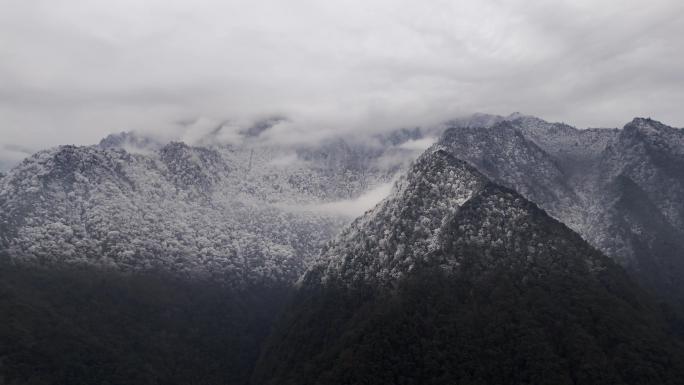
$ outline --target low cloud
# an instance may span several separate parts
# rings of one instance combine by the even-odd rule
[[[112,132],[139,130],[161,137],[180,137],[191,141],[220,126],[216,140],[235,141],[237,131],[271,115],[288,118],[265,132],[264,138],[275,142],[302,143],[342,133],[350,136],[393,128],[431,125],[472,112],[506,114],[517,111],[579,126],[619,127],[635,116],[650,116],[675,126],[684,126],[684,39],[684,2],[677,0],[651,0],[646,7],[642,0],[530,0],[436,1],[425,4],[402,0],[356,0],[341,2],[259,0],[255,1],[107,0],[22,1],[0,0],[0,137],[4,143],[35,149],[62,144],[92,144]],[[0,159],[12,159],[11,151],[1,149]]]
[[[402,143],[399,147],[403,149],[411,150],[424,151],[437,141],[437,137],[427,137],[420,139],[412,140]]]
[[[374,207],[391,193],[394,181],[382,184],[373,188],[356,198],[347,200],[342,200],[331,202],[298,206],[292,209],[300,211],[308,211],[352,218],[358,217]]]
[[[24,148],[10,144],[4,144],[0,143],[0,171],[6,170],[19,163],[20,161],[29,156],[35,151],[30,150],[32,149]]]

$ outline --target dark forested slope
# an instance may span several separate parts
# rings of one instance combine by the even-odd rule
[[[289,293],[289,287],[252,287],[239,291],[216,283],[180,279],[168,275],[151,273],[126,275],[92,268],[74,269],[40,269],[2,265],[0,269],[0,383],[6,384],[246,384],[262,343]]]

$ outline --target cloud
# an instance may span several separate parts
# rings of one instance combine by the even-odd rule
[[[143,130],[161,137],[185,136],[182,121],[200,122],[187,134],[191,140],[202,130],[228,122],[228,129],[220,131],[226,141],[234,140],[235,129],[274,115],[288,118],[264,133],[267,139],[297,143],[343,133],[351,135],[397,127],[428,125],[471,112],[506,114],[517,111],[579,126],[620,126],[635,116],[651,116],[673,125],[684,126],[684,38],[684,3],[678,0],[651,0],[646,7],[642,0],[532,0],[432,1],[426,4],[405,0],[294,1],[262,0],[205,0],[91,1],[0,0],[0,138],[6,143],[34,149],[66,143],[89,144],[114,131]]]
[[[425,137],[425,138],[413,140],[410,140],[401,144],[399,148],[410,150],[415,150],[424,151],[437,141],[437,137]]]
[[[391,193],[394,182],[394,181],[378,185],[356,198],[347,200],[342,200],[317,204],[310,204],[289,208],[299,211],[319,212],[320,213],[337,215],[351,218],[355,218],[363,214],[368,210],[371,209]]]
[[[23,159],[31,155],[34,151],[26,148],[22,148],[14,145],[0,143],[0,171],[7,169],[19,163]]]

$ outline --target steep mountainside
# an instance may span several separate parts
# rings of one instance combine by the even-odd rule
[[[454,122],[446,131],[440,142],[456,156],[467,161],[496,182],[513,188],[579,233],[593,245],[627,268],[646,286],[671,299],[684,299],[684,167],[684,130],[669,127],[649,119],[635,119],[621,130],[611,129],[597,129],[579,130],[561,123],[549,123],[534,117],[515,115],[508,118],[502,118],[492,125],[478,127]]]
[[[627,277],[621,268],[581,239],[578,235],[515,192],[491,182],[479,172],[438,146],[421,156],[390,197],[356,221],[328,246],[317,264],[304,276],[295,298],[266,346],[252,379],[254,384],[347,384],[372,383],[423,384],[465,383],[469,384],[528,383],[579,384],[677,384],[682,380],[684,351],[679,341],[668,336],[669,324],[655,304]]]
[[[291,283],[300,276],[309,260],[319,253],[320,247],[357,213],[330,209],[327,205],[354,200],[391,180],[416,154],[415,150],[401,148],[401,144],[413,137],[399,130],[395,135],[396,143],[382,137],[366,144],[338,139],[307,147],[269,146],[252,143],[248,137],[241,146],[193,147],[177,141],[162,145],[151,139],[128,133],[112,135],[96,146],[63,146],[38,153],[27,159],[0,180],[0,254],[15,262],[37,265],[92,265],[126,271],[160,269],[186,276],[210,277],[236,286],[267,281]]]

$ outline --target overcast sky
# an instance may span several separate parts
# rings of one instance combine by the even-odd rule
[[[432,123],[473,112],[507,114],[516,111],[578,126],[621,126],[635,116],[649,116],[675,126],[684,126],[684,1],[678,0],[489,0],[449,1],[357,0],[347,1],[123,0],[0,0],[0,168],[40,148],[69,143],[89,144],[112,132],[127,130],[175,132],[181,122],[202,118],[206,122],[232,121],[238,124],[273,114],[288,117],[290,123],[280,128],[284,137],[306,139],[331,131],[373,130]]]

